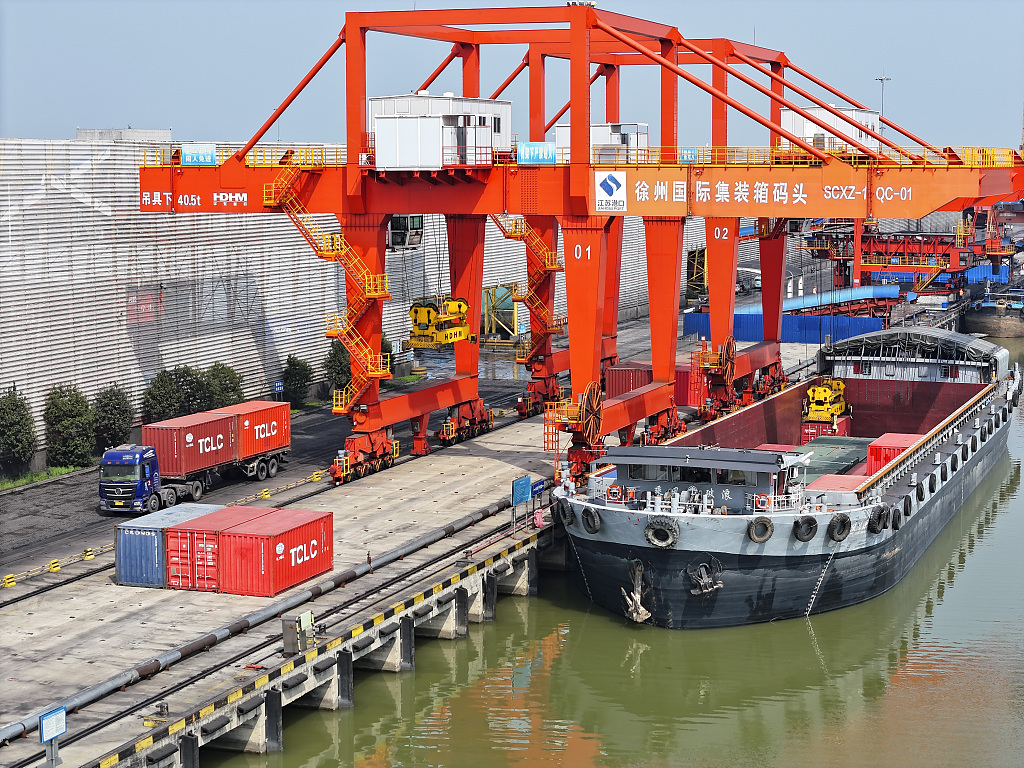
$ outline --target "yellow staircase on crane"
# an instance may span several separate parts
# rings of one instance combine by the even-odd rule
[[[264,186],[264,206],[283,210],[320,259],[339,262],[352,279],[354,288],[347,297],[348,306],[345,313],[328,315],[326,337],[339,339],[349,352],[351,359],[351,379],[344,389],[333,391],[333,413],[347,414],[373,381],[391,378],[390,355],[376,353],[355,326],[374,301],[391,299],[387,274],[372,274],[363,263],[358,254],[348,243],[341,232],[333,233],[325,232],[311,213],[307,211],[295,193],[296,187],[304,171],[317,173],[319,169],[286,164],[273,182]]]

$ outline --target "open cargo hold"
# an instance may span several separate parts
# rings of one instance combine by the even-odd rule
[[[222,509],[221,505],[186,503],[143,516],[117,525],[115,535],[115,563],[117,583],[123,585],[159,588],[165,588],[167,579],[165,531],[170,527],[191,521]]]
[[[653,371],[651,361],[626,361],[605,370],[606,399],[611,399],[652,383],[653,379]],[[708,395],[706,385],[702,378],[694,390],[691,378],[691,367],[689,363],[677,363],[674,393],[676,405],[696,407],[703,405]]]
[[[219,591],[234,594],[270,597],[313,577],[331,570],[333,561],[333,516],[331,512],[283,509],[221,531],[219,547],[220,563]]]
[[[819,437],[828,436],[849,436],[851,433],[851,417],[848,415],[837,418],[834,426],[832,422],[803,422],[801,429],[801,444],[804,445]]]
[[[219,540],[221,531],[277,511],[273,508],[229,506],[217,511],[168,528],[166,534],[167,584],[169,588],[200,591],[217,591],[219,580]]]
[[[155,447],[158,456],[162,475],[167,478],[185,478],[192,474],[235,461],[236,455],[235,417],[229,414],[207,412],[176,418],[143,426],[142,437],[143,444]]]
[[[899,433],[885,433],[868,445],[867,474],[873,475],[923,437],[919,434]]]
[[[250,401],[213,410],[209,413],[232,415],[236,419],[235,430],[237,449],[235,459],[241,461],[263,454],[285,450],[290,447],[290,404],[286,402],[266,401]]]

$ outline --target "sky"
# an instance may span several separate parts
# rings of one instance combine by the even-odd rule
[[[330,0],[0,0],[0,138],[74,138],[76,128],[172,128],[174,140],[246,141],[336,39],[347,11],[485,6],[474,0],[439,2],[396,0],[385,4]],[[675,25],[686,38],[723,37],[784,51],[794,63],[874,109],[880,105],[880,76],[892,78],[885,83],[885,116],[937,146],[1020,146],[1024,98],[1024,3],[1020,0],[975,0],[969,3],[938,0],[815,0],[696,0],[689,2],[598,0],[599,8]],[[344,142],[344,57],[339,52],[293,104],[264,140],[288,142]],[[447,55],[451,44],[375,34],[368,37],[368,95],[392,95],[413,91]],[[658,141],[658,76],[653,67],[634,67],[622,74],[622,121],[651,123],[652,145]],[[710,96],[680,82],[680,146],[700,146],[710,142]],[[526,49],[507,47],[483,50],[481,89],[488,96],[517,65]],[[730,145],[767,145],[766,129],[730,111]],[[567,67],[555,62],[547,67],[547,109],[550,116],[568,99]],[[526,135],[526,73],[502,95],[513,100],[513,130]],[[735,81],[729,92],[764,113],[768,101]],[[431,87],[432,92],[461,89],[457,62]],[[600,122],[603,87],[594,84],[594,122]],[[710,79],[709,67],[693,72]]]

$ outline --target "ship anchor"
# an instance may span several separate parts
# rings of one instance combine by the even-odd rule
[[[695,586],[691,590],[692,595],[705,595],[721,588],[723,584],[721,579],[722,567],[721,563],[717,558],[711,557],[709,563],[701,563],[695,567],[691,564],[687,566],[686,572]]]
[[[643,566],[640,561],[633,561],[630,566],[630,573],[633,584],[633,592],[628,594],[624,588],[620,588],[626,603],[626,616],[637,623],[642,623],[651,618],[652,613],[641,604]]]

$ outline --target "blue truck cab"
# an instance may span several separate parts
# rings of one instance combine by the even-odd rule
[[[157,511],[161,505],[161,483],[159,465],[155,447],[125,444],[104,452],[100,465],[99,491],[101,511],[145,513]]]

